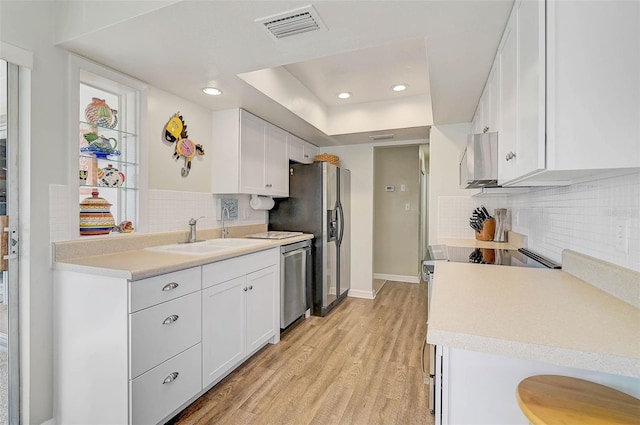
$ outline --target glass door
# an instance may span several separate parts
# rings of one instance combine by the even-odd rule
[[[19,424],[19,377],[18,310],[18,267],[17,242],[18,204],[17,199],[18,188],[17,175],[18,119],[17,115],[18,107],[18,66],[0,60],[0,424]]]

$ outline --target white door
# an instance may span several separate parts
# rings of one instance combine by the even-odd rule
[[[517,97],[516,152],[516,157],[511,160],[515,162],[515,178],[540,170],[545,168],[545,143],[544,139],[545,123],[545,84],[544,80],[545,72],[545,49],[544,18],[545,2],[522,1],[517,7],[515,17],[516,21],[517,59],[516,74]]]
[[[266,193],[276,196],[288,196],[289,190],[289,173],[287,149],[287,132],[275,126],[268,124],[266,132],[266,141],[265,172],[267,189]]]
[[[0,263],[0,407],[0,423],[19,423],[19,377],[18,290],[18,179],[18,89],[19,67],[0,59],[0,238],[1,242]]]
[[[214,286],[204,289],[202,295],[202,386],[206,387],[215,381],[243,359],[246,352],[245,297],[246,277],[242,276]]]
[[[510,21],[506,27],[503,43],[498,54],[499,68],[499,119],[500,125],[499,132],[498,157],[498,183],[502,183],[511,179],[514,177],[514,166],[515,162],[514,158],[516,146],[516,47],[515,32],[513,26],[513,21]]]
[[[240,189],[242,193],[259,194],[265,194],[265,138],[266,122],[259,118],[244,111],[241,111],[241,131],[240,154]]]
[[[279,318],[274,309],[275,304],[276,288],[279,294],[279,274],[276,266],[270,266],[270,267],[254,272],[246,276],[247,314],[247,353],[251,353],[274,335],[276,328],[276,318]]]

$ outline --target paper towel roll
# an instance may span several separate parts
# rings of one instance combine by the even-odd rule
[[[269,210],[273,208],[274,202],[273,198],[269,196],[265,196],[251,195],[250,205],[252,209],[257,210]]]

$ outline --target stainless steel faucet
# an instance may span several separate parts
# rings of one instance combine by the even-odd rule
[[[227,228],[225,226],[225,211],[228,219],[230,218],[230,213],[229,206],[225,204],[222,208],[221,216],[222,220],[222,238],[226,238],[227,237],[229,232]]]
[[[197,222],[200,219],[205,217],[203,216],[202,216],[197,219],[191,218],[188,223],[190,227],[189,239],[188,239],[187,243],[193,243],[197,241],[197,232],[196,228]]]

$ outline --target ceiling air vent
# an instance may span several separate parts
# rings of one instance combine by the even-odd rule
[[[389,140],[394,138],[394,134],[379,134],[377,135],[370,135],[369,137],[373,140],[377,141],[382,140]]]
[[[268,30],[271,35],[277,39],[293,36],[299,34],[318,30],[327,29],[312,5],[287,12],[259,19],[255,21],[262,25]]]

